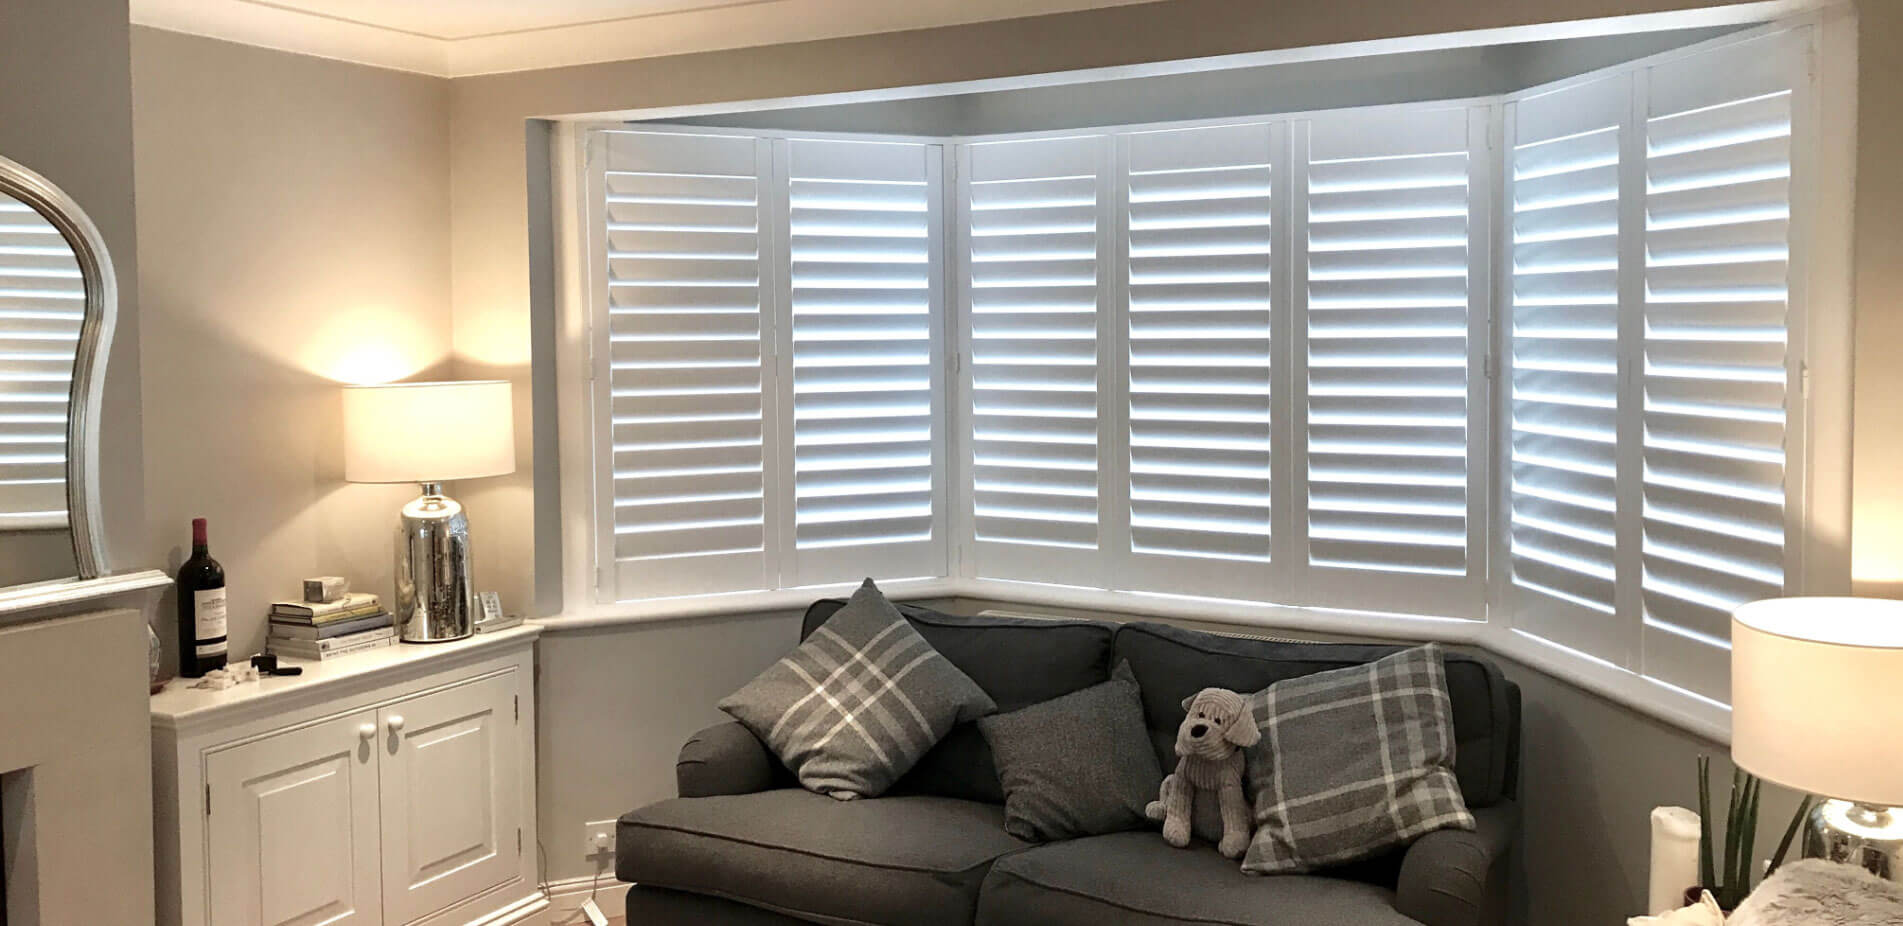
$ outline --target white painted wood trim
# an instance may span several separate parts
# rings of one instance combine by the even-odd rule
[[[171,577],[157,570],[142,570],[86,580],[74,579],[43,582],[0,588],[0,625],[40,616],[55,610],[70,612],[81,608],[135,607],[148,611],[160,591],[172,582]]]
[[[298,708],[339,703],[346,698],[424,674],[445,672],[491,659],[510,650],[524,650],[542,631],[538,624],[527,624],[458,641],[434,644],[397,644],[325,662],[285,659],[285,664],[303,667],[303,675],[288,677],[265,677],[257,681],[218,691],[189,687],[189,679],[173,679],[164,690],[150,699],[153,727],[189,733],[213,726],[226,727],[251,719],[266,717],[280,718]]]
[[[611,918],[622,916],[625,910],[627,892],[633,885],[618,880],[612,870],[604,870],[598,878],[584,876],[549,882],[545,885],[548,901],[548,915],[551,926],[579,926],[587,921],[580,914],[582,903],[592,895],[600,909]]]

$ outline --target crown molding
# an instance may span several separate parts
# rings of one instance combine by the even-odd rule
[[[640,15],[626,18],[449,39],[434,37],[245,0],[131,0],[130,9],[133,24],[261,47],[446,78],[454,78],[947,26],[1143,3],[1153,0],[873,0],[773,0]]]

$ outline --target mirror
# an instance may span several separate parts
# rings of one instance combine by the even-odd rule
[[[97,445],[100,394],[116,303],[114,277],[102,238],[75,202],[42,176],[0,156],[0,587],[68,578],[91,579],[108,573],[99,527]]]

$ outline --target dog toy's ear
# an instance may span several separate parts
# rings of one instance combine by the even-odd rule
[[[1201,695],[1200,691],[1185,698],[1181,703],[1182,708],[1187,712],[1193,710],[1193,705]]]
[[[1260,741],[1261,734],[1247,698],[1243,698],[1240,710],[1225,730],[1224,737],[1236,746],[1242,748],[1252,747]]]

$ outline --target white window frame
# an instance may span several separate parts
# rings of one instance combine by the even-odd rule
[[[1487,130],[1486,197],[1495,224],[1484,254],[1469,255],[1494,267],[1510,267],[1510,236],[1499,233],[1505,158],[1504,104],[1542,90],[1583,82],[1779,32],[1806,29],[1813,67],[1793,130],[1790,322],[1794,372],[1787,449],[1787,522],[1793,550],[1788,585],[1792,592],[1835,595],[1849,590],[1851,338],[1850,208],[1853,197],[1856,21],[1854,12],[1840,7],[1782,20],[1570,79],[1495,97],[1435,102],[1493,107]],[[943,485],[956,487],[945,501],[951,539],[945,574],[881,582],[895,598],[954,597],[1005,600],[1029,605],[1287,629],[1318,634],[1448,641],[1479,646],[1720,742],[1729,739],[1729,707],[1652,681],[1617,665],[1520,632],[1510,609],[1501,607],[1506,508],[1507,390],[1497,387],[1509,335],[1495,306],[1505,305],[1511,275],[1487,271],[1474,276],[1482,305],[1470,351],[1481,401],[1469,408],[1481,421],[1469,433],[1482,448],[1480,520],[1468,526],[1483,539],[1468,551],[1483,566],[1486,612],[1470,619],[1128,591],[1043,582],[977,578],[968,543],[972,535],[969,444],[957,439],[946,447]],[[797,608],[851,588],[846,584],[632,602],[604,601],[590,533],[595,511],[589,456],[588,308],[579,297],[592,268],[573,258],[587,238],[578,213],[582,141],[589,129],[627,125],[581,120],[558,124],[553,162],[559,318],[556,366],[564,547],[564,626],[590,626],[711,614]],[[947,253],[944,295],[947,357],[943,435],[964,434],[970,428],[969,298]],[[946,154],[946,211],[953,229],[965,228],[957,154],[973,138],[832,135],[944,144]],[[1015,134],[1023,138],[1300,119],[1321,113],[1291,113],[1257,119],[1222,119]],[[1300,489],[1284,479],[1276,485],[1278,505]],[[830,134],[760,132],[739,134],[825,138]],[[956,231],[944,237],[950,252],[966,244]],[[1098,374],[1112,384],[1122,372],[1105,369]],[[1286,364],[1275,381],[1280,389],[1292,372]],[[1294,338],[1283,337],[1277,351],[1290,350]],[[1100,388],[1100,410],[1114,403]]]

